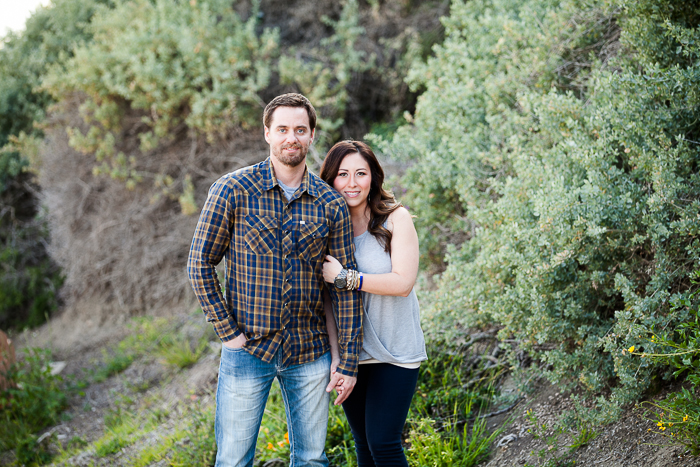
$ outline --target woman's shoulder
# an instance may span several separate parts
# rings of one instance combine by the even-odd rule
[[[412,216],[406,208],[402,206],[400,206],[392,211],[389,215],[387,219],[387,228],[392,232],[394,225],[404,225],[407,223],[413,223]]]

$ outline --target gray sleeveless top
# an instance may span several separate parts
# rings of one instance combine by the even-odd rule
[[[373,358],[381,362],[399,364],[416,363],[427,359],[424,337],[420,325],[419,304],[414,290],[406,297],[377,295],[361,291],[364,306],[363,327],[363,347],[359,357],[360,361]],[[390,255],[386,253],[376,238],[368,232],[354,238],[355,256],[359,271],[369,274],[391,273],[392,268]]]

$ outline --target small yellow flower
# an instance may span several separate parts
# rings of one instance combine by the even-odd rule
[[[672,422],[671,422],[670,421],[668,425],[669,427],[674,425],[673,424]]]
[[[686,422],[688,419],[688,415],[685,415],[682,420],[684,422]]]
[[[633,346],[632,346],[627,350],[631,353],[634,352],[635,348],[634,344]]]
[[[666,429],[666,427],[665,426],[661,426],[659,429],[662,431],[665,431]]]
[[[287,431],[284,436],[286,443],[289,444],[289,434]]]
[[[664,425],[663,421],[659,421],[657,424],[657,426],[662,427]]]
[[[274,448],[274,446],[270,441],[267,446],[268,451],[269,450],[273,450]]]

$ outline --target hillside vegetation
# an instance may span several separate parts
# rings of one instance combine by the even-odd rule
[[[448,265],[430,302],[435,326],[453,337],[469,328],[496,324],[502,338],[540,356],[551,380],[580,386],[592,394],[609,393],[603,419],[614,417],[620,405],[634,401],[666,376],[666,367],[649,358],[632,358],[626,348],[649,354],[665,354],[670,349],[653,335],[661,334],[674,340],[674,330],[698,309],[690,274],[700,267],[700,145],[699,44],[700,2],[615,1],[476,0],[453,2],[450,17],[445,20],[446,39],[426,62],[413,68],[407,80],[415,91],[423,90],[411,123],[401,127],[382,147],[387,153],[416,161],[402,182],[408,190],[406,201],[418,218],[425,261],[439,261],[446,251]]]
[[[585,423],[612,422],[623,408],[673,382],[686,385],[657,412],[678,421],[680,441],[698,452],[700,429],[700,335],[697,273],[700,261],[700,0],[565,0],[339,1],[111,0],[99,1],[55,0],[50,8],[37,12],[24,34],[7,37],[0,53],[0,130],[3,206],[20,205],[23,182],[36,174],[44,215],[30,202],[25,224],[8,227],[5,207],[0,218],[0,254],[22,259],[36,250],[19,238],[39,238],[32,230],[48,224],[49,252],[62,274],[43,255],[31,261],[2,262],[0,290],[20,290],[25,302],[11,302],[0,294],[0,319],[28,306],[37,280],[61,291],[67,307],[80,317],[81,304],[101,303],[110,313],[141,313],[173,306],[193,307],[183,270],[197,214],[209,185],[221,174],[267,157],[260,121],[264,103],[281,92],[303,91],[320,110],[319,139],[310,156],[309,166],[317,168],[328,146],[342,138],[366,138],[388,162],[399,161],[407,170],[392,180],[396,193],[414,215],[421,242],[421,265],[433,288],[420,291],[425,327],[431,341],[454,353],[471,345],[470,332],[497,330],[502,354],[513,372],[542,372],[552,381],[598,404]],[[45,302],[55,309],[55,294]]]

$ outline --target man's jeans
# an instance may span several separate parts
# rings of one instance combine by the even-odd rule
[[[290,467],[313,466],[328,466],[324,450],[328,419],[329,395],[325,390],[330,378],[331,355],[329,351],[313,362],[282,368],[280,364],[280,352],[276,354],[271,363],[266,363],[242,349],[231,349],[223,345],[218,381],[215,432],[218,449],[216,461],[216,467],[252,467],[258,433],[269,393],[274,377],[278,378],[285,405],[290,446]]]

